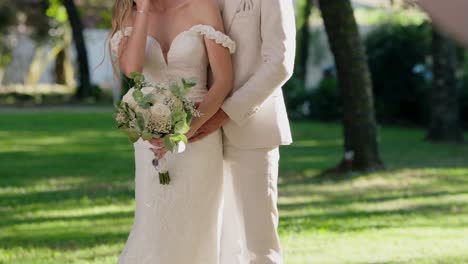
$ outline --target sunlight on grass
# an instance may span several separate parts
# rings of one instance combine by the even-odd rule
[[[345,235],[322,232],[315,233],[310,236],[304,236],[300,234],[284,238],[286,248],[290,249],[288,263],[464,263],[468,255],[465,249],[468,239],[456,229],[441,229],[433,228],[430,233],[426,229],[412,228],[403,230],[397,229],[375,230],[371,230],[350,235]]]
[[[341,146],[342,142],[342,140],[330,140],[326,141],[326,140],[321,141],[317,140],[299,140],[294,142],[294,146],[295,148],[306,147],[310,147],[329,146]]]
[[[134,208],[134,204],[132,203],[126,206],[121,205],[101,206],[97,206],[86,208],[81,208],[78,210],[74,208],[58,210],[53,209],[49,210],[44,210],[30,213],[26,213],[21,215],[17,215],[18,218],[46,218],[50,220],[66,218],[80,217],[89,216],[95,216],[100,214],[102,215],[116,213],[124,213],[126,214],[133,213]]]
[[[336,165],[342,156],[342,145],[340,126],[335,124],[295,123],[293,127],[295,143],[281,149],[281,175],[279,182],[280,233],[287,264],[368,263],[468,263],[468,145],[433,144],[423,141],[424,131],[416,129],[381,128],[381,148],[388,170],[383,172],[345,175],[339,180],[320,179],[316,177],[322,170]],[[115,263],[133,223],[134,205],[134,181],[133,148],[124,135],[114,128],[111,112],[93,113],[26,113],[10,115],[0,114],[0,262],[9,264],[48,263]]]
[[[75,186],[86,182],[86,178],[76,177],[68,177],[64,176],[59,178],[46,179],[35,181],[34,185],[30,185],[21,187],[16,187],[8,186],[0,189],[0,195],[9,195],[30,193],[36,193],[48,191],[54,191],[71,189]]]

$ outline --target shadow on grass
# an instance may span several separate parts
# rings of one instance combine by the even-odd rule
[[[130,219],[134,217],[134,212],[106,212],[108,213],[91,214],[76,216],[64,216],[56,217],[58,216],[42,217],[36,217],[24,219],[20,219],[13,217],[9,217],[7,216],[2,219],[0,226],[31,224],[37,224],[46,223],[51,224],[54,222],[71,221],[69,222],[80,221],[88,221],[111,220],[115,220],[123,218]]]
[[[369,203],[367,204],[386,202],[404,199],[435,198],[446,196],[462,195],[464,194],[468,195],[468,189],[465,189],[457,191],[427,191],[407,193],[404,192],[399,194],[392,192],[381,193],[380,196],[369,197],[369,195],[354,195],[346,194],[342,195],[336,194],[329,194],[329,192],[316,192],[315,195],[326,195],[325,201],[321,201],[303,202],[288,204],[280,204],[279,208],[286,211],[291,210],[295,210],[307,207],[328,208],[352,204],[355,203]]]
[[[108,186],[83,186],[72,189],[68,189],[52,191],[46,191],[20,194],[13,194],[1,195],[0,206],[12,206],[20,208],[29,205],[48,207],[52,205],[57,206],[55,205],[67,204],[68,201],[72,201],[79,202],[82,198],[86,197],[86,199],[95,200],[106,198],[119,200],[128,199],[133,196],[134,192],[132,186],[128,186],[114,187],[110,190]]]
[[[103,147],[101,150],[97,149],[92,153],[69,152],[47,153],[42,154],[38,153],[10,152],[2,158],[1,162],[3,165],[1,169],[2,180],[0,182],[0,186],[19,187],[33,186],[39,181],[64,177],[84,177],[90,180],[118,180],[127,180],[133,178],[134,168],[133,156],[129,153],[120,153],[103,151]]]
[[[289,146],[282,146],[281,151],[281,159],[280,163],[281,175],[280,183],[282,186],[307,184],[338,183],[351,181],[359,177],[364,177],[370,173],[320,174],[338,165],[342,158],[342,143],[341,126],[333,123],[323,124],[300,122],[293,125],[294,137],[294,143]],[[387,168],[383,173],[390,173],[408,169],[414,170],[431,168],[436,169],[468,169],[468,144],[459,145],[449,144],[436,144],[424,141],[425,132],[420,129],[410,129],[388,128],[381,130],[380,148],[382,158]]]
[[[284,230],[297,230],[299,225],[299,230],[305,229],[320,230],[325,229],[335,233],[346,232],[353,232],[367,230],[390,228],[409,228],[413,227],[420,228],[433,227],[442,228],[444,227],[465,229],[468,223],[468,212],[465,201],[458,203],[453,203],[442,205],[427,205],[413,206],[406,208],[399,208],[392,210],[358,210],[352,209],[333,212],[320,212],[294,216],[282,216],[280,222],[280,227]],[[411,218],[432,218],[441,219],[451,217],[449,216],[459,217],[463,217],[464,221],[448,222],[437,221],[429,222],[411,222]]]
[[[29,248],[42,248],[46,247],[50,249],[65,250],[75,251],[76,250],[82,250],[88,248],[93,248],[99,245],[121,243],[128,238],[128,232],[121,232],[117,233],[111,232],[98,232],[95,230],[76,230],[74,231],[55,234],[53,233],[34,235],[34,233],[27,236],[18,236],[16,235],[7,237],[3,237],[0,241],[0,247],[3,249],[10,249],[18,247]]]

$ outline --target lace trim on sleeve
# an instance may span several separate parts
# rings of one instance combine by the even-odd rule
[[[214,41],[218,44],[222,45],[223,47],[228,48],[231,54],[236,52],[236,45],[235,43],[230,37],[223,33],[214,29],[212,26],[206,25],[197,25],[193,27],[195,31]]]
[[[122,38],[130,36],[133,30],[133,28],[131,27],[127,27],[122,30],[117,31],[112,37],[110,41],[111,49],[111,54],[113,58],[114,59],[118,57],[118,49]]]

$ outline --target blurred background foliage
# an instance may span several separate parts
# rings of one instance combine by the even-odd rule
[[[354,14],[360,26],[366,49],[373,83],[378,121],[382,123],[424,126],[429,122],[430,92],[432,85],[431,26],[425,14],[414,7],[395,1],[394,7],[386,8],[371,8],[367,6],[355,6]],[[69,50],[73,48],[69,18],[62,0],[14,1],[0,0],[0,73],[12,60],[13,47],[15,43],[12,32],[20,30],[26,31],[28,36],[38,43],[38,50],[25,82],[36,83],[43,72],[44,64],[53,60],[56,65],[55,76],[56,83],[75,88],[80,86],[80,75],[71,60]],[[292,119],[307,119],[327,121],[339,121],[342,116],[341,100],[337,85],[335,68],[332,61],[327,64],[323,64],[330,51],[327,43],[323,41],[324,35],[320,13],[314,1],[296,0],[296,8],[297,40],[298,44],[295,74],[285,86],[284,91],[288,110]],[[102,29],[109,30],[111,23],[111,11],[112,1],[105,0],[87,1],[75,1],[85,28]],[[7,93],[0,93],[0,104],[23,103],[32,100],[32,104],[57,104],[70,102],[74,97],[67,92],[34,95],[11,91]],[[459,48],[457,69],[457,88],[459,95],[461,117],[464,127],[468,126],[467,110],[468,106],[468,56],[463,49]],[[106,102],[116,100],[108,89],[103,89],[99,83],[91,83],[88,88],[89,98],[84,101],[94,103],[101,101]],[[311,68],[319,68],[323,75],[312,82],[307,80]],[[55,51],[41,51],[42,42],[55,47]],[[126,92],[131,83],[125,77],[122,82],[122,93]]]
[[[84,37],[84,31],[88,29],[100,29],[106,31],[111,27],[111,9],[113,2],[106,0],[82,0],[78,1],[62,0],[24,0],[14,1],[0,0],[0,105],[15,105],[20,106],[80,103],[93,104],[102,102],[107,104],[113,100],[112,92],[102,88],[100,83],[91,83],[90,78],[98,64],[92,65],[84,59],[90,56],[85,43],[91,37]],[[14,69],[24,58],[15,57],[15,47],[26,42],[33,42],[33,55],[27,68]],[[75,8],[78,13],[77,19],[70,19],[69,12],[73,12]],[[52,76],[43,81],[43,76],[49,74],[48,68],[53,67]],[[19,76],[10,80],[5,80],[12,71]],[[76,36],[82,36],[82,40],[78,42]],[[20,49],[29,49],[28,44]],[[23,52],[17,49],[16,55]],[[15,65],[10,67],[10,72],[8,72],[8,65]],[[79,98],[81,94],[85,94],[84,98]],[[103,54],[101,59],[105,59]]]
[[[426,15],[413,7],[406,7],[397,5],[391,11],[383,9],[355,8],[355,16],[364,32],[363,36],[373,83],[376,109],[378,121],[385,124],[396,124],[414,126],[423,126],[428,124],[430,112],[430,94],[433,80],[432,75],[431,41],[432,27]],[[286,85],[284,90],[290,115],[295,119],[308,119],[326,121],[339,121],[342,116],[341,98],[338,89],[334,64],[322,68],[323,74],[321,80],[310,88],[301,76],[305,70],[300,68],[299,61],[296,65],[296,73]],[[468,54],[464,48],[458,46],[457,55],[457,88],[459,95],[460,111],[464,127],[468,127],[467,103],[468,85]],[[307,1],[300,0],[297,7],[298,47],[305,37],[309,37],[309,46],[321,46],[317,31],[320,14],[315,6],[311,7],[310,17],[307,23],[308,31],[300,31],[307,21],[299,14],[307,14],[305,10]],[[311,61],[316,54],[304,54],[304,49],[298,49],[297,54],[298,60],[302,60],[306,55]],[[321,52],[326,54],[328,47],[325,47]]]
[[[11,60],[11,45],[8,40],[6,34],[6,29],[9,25],[14,24],[17,18],[13,7],[5,1],[0,1],[0,68],[2,68],[9,64]]]

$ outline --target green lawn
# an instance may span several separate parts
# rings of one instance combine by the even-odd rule
[[[335,164],[341,157],[341,134],[339,124],[294,123],[295,144],[282,149],[280,189],[280,230],[287,264],[338,263],[468,263],[468,146],[435,145],[423,141],[424,131],[415,129],[381,128],[381,151],[389,171],[379,173],[346,175],[343,180],[330,181],[320,180],[315,177],[320,171]],[[132,147],[121,133],[115,129],[110,112],[86,113],[0,113],[0,263],[115,263],[132,226],[134,202],[133,197],[134,172]]]

